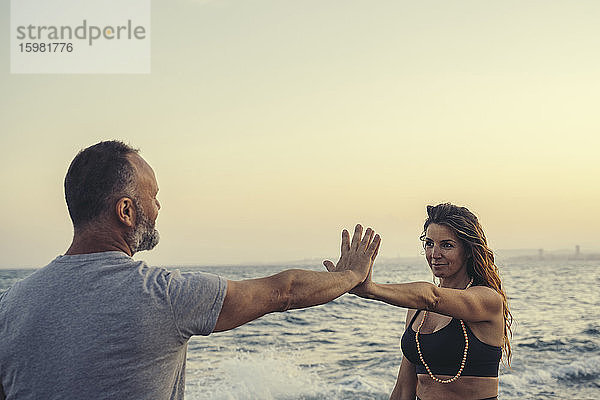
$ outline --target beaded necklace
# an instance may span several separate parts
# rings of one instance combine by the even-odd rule
[[[465,345],[462,359],[459,370],[455,376],[449,379],[445,380],[440,379],[434,376],[430,369],[428,365],[425,361],[421,351],[420,344],[418,339],[420,332],[421,328],[425,321],[427,314],[427,309],[424,312],[423,318],[417,329],[415,336],[416,345],[419,357],[430,377],[436,382],[445,384],[453,382],[459,378],[465,366],[467,355],[469,342],[468,337],[465,326],[463,320],[459,320],[462,328],[465,341]],[[464,290],[468,289],[473,283],[472,277],[470,281],[464,289]]]

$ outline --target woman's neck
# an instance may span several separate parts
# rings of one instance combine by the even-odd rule
[[[440,287],[460,289],[464,289],[470,283],[471,278],[465,273],[458,276],[454,276],[440,279]]]

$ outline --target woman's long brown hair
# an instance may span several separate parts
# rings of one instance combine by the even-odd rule
[[[466,208],[447,203],[443,203],[436,206],[427,206],[427,212],[428,216],[425,222],[421,240],[425,239],[426,230],[431,223],[448,226],[452,229],[463,243],[467,257],[467,272],[473,279],[473,285],[482,285],[492,288],[502,296],[503,302],[504,330],[503,351],[509,366],[512,354],[509,337],[511,337],[512,314],[509,309],[506,295],[503,289],[498,269],[495,264],[493,252],[488,246],[484,232],[476,216]]]

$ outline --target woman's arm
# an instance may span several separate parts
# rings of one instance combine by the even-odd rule
[[[503,310],[503,300],[500,294],[491,288],[480,286],[471,287],[465,290],[439,287],[427,282],[418,282],[395,284],[378,284],[371,281],[372,271],[372,264],[368,274],[362,283],[351,290],[350,293],[365,298],[382,301],[392,305],[413,309],[423,309],[471,322],[491,321],[501,315]],[[341,259],[337,265],[326,259],[323,263],[329,272],[341,270],[345,264]],[[377,255],[377,249],[373,258]],[[344,249],[344,242],[341,247]]]
[[[490,288],[482,286],[471,287],[465,290],[438,287],[430,283],[424,282],[419,282],[396,284],[378,284],[368,280],[351,292],[362,297],[382,301],[392,305],[413,309],[422,309],[472,322],[490,321],[502,313],[503,300],[500,294]]]
[[[390,396],[390,400],[415,400],[416,394],[417,378],[415,365],[410,362],[406,357],[403,357],[395,386]],[[412,316],[415,311],[408,311],[405,326],[408,327]]]

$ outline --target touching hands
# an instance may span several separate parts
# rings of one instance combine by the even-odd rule
[[[366,295],[371,284],[371,272],[373,263],[378,252],[381,240],[379,235],[374,232],[371,228],[368,227],[363,238],[362,233],[363,229],[361,225],[357,223],[351,243],[349,237],[349,233],[345,228],[342,232],[341,253],[339,261],[335,264],[329,260],[322,262],[329,272],[334,272],[348,270],[355,272],[360,278],[359,284],[349,292],[361,296]]]

